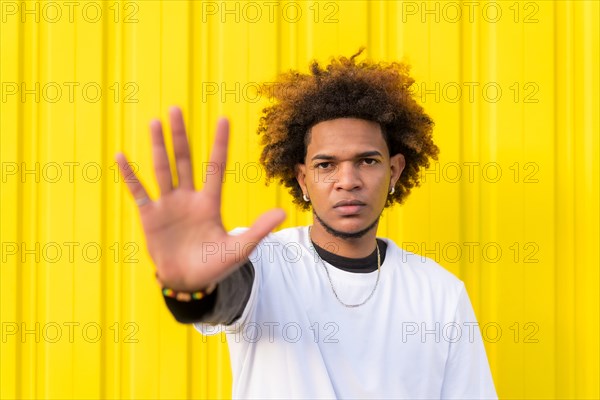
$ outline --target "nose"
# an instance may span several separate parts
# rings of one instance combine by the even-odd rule
[[[341,189],[350,191],[362,186],[362,181],[358,167],[352,163],[340,163],[337,167],[334,176],[334,185],[335,189]]]

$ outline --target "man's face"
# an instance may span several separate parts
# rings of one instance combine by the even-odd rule
[[[297,164],[297,179],[304,193],[310,198],[315,216],[330,234],[345,238],[360,237],[376,226],[386,201],[389,192],[399,178],[405,164],[404,156],[398,154],[391,158],[379,124],[371,121],[353,118],[339,118],[318,123],[312,127],[310,139],[304,164]],[[340,201],[351,200],[359,201],[363,205],[347,206],[336,206]]]

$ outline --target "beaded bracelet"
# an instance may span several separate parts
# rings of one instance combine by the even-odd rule
[[[179,301],[186,302],[195,301],[200,300],[209,295],[213,292],[217,285],[214,283],[205,289],[197,291],[191,292],[176,291],[172,289],[166,287],[161,283],[156,273],[157,280],[161,286],[161,290],[163,295],[170,298],[173,298]]]
[[[216,285],[212,284],[209,288],[193,292],[186,292],[176,291],[172,289],[164,287],[162,288],[162,292],[164,296],[177,299],[178,301],[187,302],[200,300],[207,296],[211,294],[214,289]]]

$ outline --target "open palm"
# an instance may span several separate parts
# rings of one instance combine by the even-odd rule
[[[157,200],[150,200],[146,190],[132,171],[124,154],[117,153],[116,160],[129,190],[139,206],[139,212],[145,235],[147,249],[155,265],[158,278],[166,286],[178,291],[194,291],[216,283],[247,261],[249,254],[263,238],[286,218],[283,209],[274,209],[263,213],[246,232],[236,236],[228,234],[223,225],[221,215],[221,204],[222,182],[226,165],[229,130],[229,123],[225,118],[218,121],[210,162],[212,173],[207,173],[203,190],[195,191],[190,151],[181,110],[175,107],[170,109],[170,119],[178,182],[178,187],[174,188],[169,161],[164,142],[163,130],[160,121],[152,121],[151,128],[154,168],[161,195]]]

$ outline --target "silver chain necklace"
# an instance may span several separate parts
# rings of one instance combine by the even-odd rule
[[[378,272],[376,281],[374,287],[372,291],[366,299],[362,302],[358,304],[347,304],[343,302],[339,297],[335,289],[328,269],[326,265],[319,255],[318,253],[312,244],[311,233],[310,235],[311,231],[312,225],[309,229],[309,243],[315,253],[321,262],[324,267],[329,281],[333,292],[335,296],[339,303],[348,308],[355,308],[364,305],[374,294],[378,284],[380,276],[380,253],[378,245],[377,240],[376,241],[377,254],[378,260]]]

